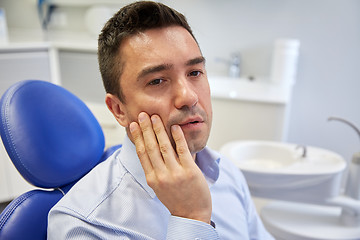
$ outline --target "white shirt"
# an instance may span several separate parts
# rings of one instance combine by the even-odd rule
[[[245,240],[249,239],[274,240],[265,229],[254,208],[245,179],[239,170],[228,160],[208,148],[204,149],[197,154],[196,162],[209,183],[213,207],[212,220],[216,225],[216,229],[206,223],[194,220],[172,216],[166,207],[161,203],[152,189],[147,185],[144,172],[136,153],[134,144],[126,136],[123,146],[105,161],[97,166],[78,182],[52,209],[49,214],[48,229],[48,239],[154,239],[158,240],[165,239],[186,239],[227,239],[231,240],[238,239]]]

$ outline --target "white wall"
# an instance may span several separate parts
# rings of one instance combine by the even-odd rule
[[[225,65],[214,60],[218,57],[223,58],[229,58],[231,53],[239,51],[242,55],[243,76],[252,75],[256,77],[269,75],[272,46],[275,39],[280,37],[297,38],[301,41],[297,83],[295,87],[293,96],[288,135],[288,141],[298,143],[318,146],[330,149],[342,154],[345,158],[350,158],[353,152],[360,150],[360,140],[351,129],[340,123],[335,122],[327,123],[327,118],[333,115],[347,118],[360,127],[360,112],[358,108],[360,83],[360,1],[356,0],[341,1],[337,0],[274,0],[268,1],[254,0],[161,0],[184,13],[188,19],[207,59],[207,67],[210,74],[226,74],[227,69]],[[10,27],[39,27],[35,10],[31,7],[36,0],[0,0],[0,6],[9,9],[8,18]],[[75,18],[83,15],[84,9],[72,7],[67,21],[73,23],[68,27],[74,29],[83,27],[83,18]]]

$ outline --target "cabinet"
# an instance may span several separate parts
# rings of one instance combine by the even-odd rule
[[[107,108],[105,104],[105,92],[102,81],[101,75],[99,70],[96,51],[91,49],[83,50],[76,49],[60,48],[58,53],[59,59],[59,73],[61,77],[61,85],[72,92],[86,103],[99,122],[105,135],[105,148],[121,143],[125,135],[125,130],[116,121],[113,116]]]
[[[18,49],[14,50],[10,49],[0,49],[0,94],[2,95],[6,89],[16,82],[21,80],[32,79],[39,79],[47,81],[51,81],[50,67],[48,50],[44,46],[44,48],[33,49],[29,50]]]
[[[39,79],[47,81],[51,81],[50,67],[48,51],[46,47],[36,47],[32,49],[0,49],[0,92],[1,96],[11,85],[21,80],[32,79]],[[25,181],[17,171],[10,160],[0,139],[1,146],[0,147],[0,202],[8,201],[28,190],[32,189],[33,187]]]
[[[258,140],[281,141],[285,131],[284,127],[286,123],[285,115],[287,106],[283,104],[266,103],[250,101],[243,101],[231,99],[219,98],[212,98],[213,120],[212,127],[208,143],[209,146],[216,150],[219,150],[226,143],[230,141],[247,140]]]
[[[61,79],[61,85],[67,89],[69,89],[77,96],[86,102],[91,102],[104,103],[105,95],[105,91],[103,86],[101,77],[98,65],[97,56],[96,52],[86,51],[64,50],[59,50],[59,64]]]

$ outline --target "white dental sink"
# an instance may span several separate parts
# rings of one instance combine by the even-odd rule
[[[234,141],[226,144],[221,148],[220,152],[234,162],[237,167],[242,171],[248,183],[251,192],[253,196],[284,200],[303,202],[320,203],[328,199],[339,195],[342,173],[346,166],[345,160],[339,155],[335,153],[324,149],[313,147],[306,147],[306,155],[304,158],[304,148],[293,144],[265,141]]]

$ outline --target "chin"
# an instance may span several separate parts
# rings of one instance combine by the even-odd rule
[[[209,136],[208,134],[192,134],[194,135],[189,135],[185,136],[189,150],[192,155],[197,153],[204,149],[207,143]]]
[[[204,149],[206,145],[207,140],[202,142],[188,142],[188,146],[189,150],[192,155],[197,153]]]

